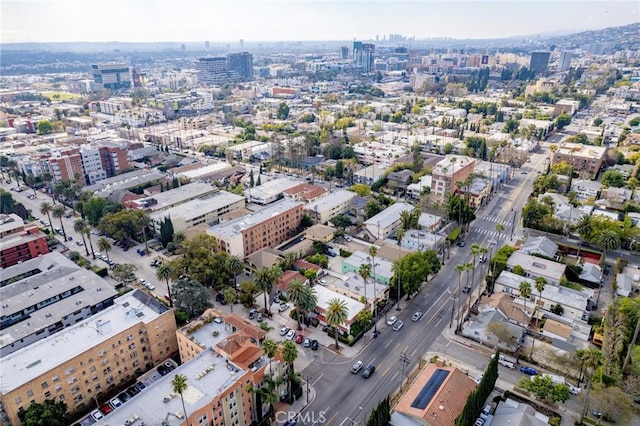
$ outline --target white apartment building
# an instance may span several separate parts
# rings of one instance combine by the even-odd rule
[[[384,177],[384,175],[387,171],[387,167],[379,164],[374,164],[358,171],[353,174],[353,182],[357,184],[363,184],[369,186],[374,185],[372,184]]]
[[[400,216],[401,212],[406,211],[410,212],[414,210],[415,206],[405,203],[396,203],[386,208],[386,209],[364,222],[364,225],[371,235],[378,240],[383,240],[391,236],[394,236],[396,231],[400,225]]]
[[[383,143],[377,142],[364,142],[354,145],[354,151],[358,161],[364,164],[378,164],[387,168],[402,160],[403,157],[408,154],[409,150],[408,147]]]
[[[571,186],[571,190],[575,192],[578,198],[585,200],[591,197],[597,199],[600,192],[602,186],[600,182],[590,180],[580,179],[573,179]]]
[[[80,154],[84,168],[84,172],[88,182],[93,183],[107,178],[107,174],[103,167],[101,160],[101,155],[100,151],[97,147],[93,147],[89,144],[85,144],[80,146]]]
[[[304,211],[307,213],[319,223],[324,224],[331,220],[331,219],[348,211],[350,206],[351,200],[357,195],[353,192],[345,190],[340,190],[335,192],[328,194],[323,197],[309,203],[304,206]]]
[[[244,192],[245,197],[247,198],[248,202],[262,205],[266,205],[274,202],[283,197],[283,192],[296,186],[304,182],[303,181],[290,178],[284,177],[282,178],[277,178],[267,182],[262,183],[260,186],[256,186],[253,188],[247,188]]]
[[[408,196],[414,199],[419,199],[422,195],[425,187],[431,189],[432,181],[432,175],[426,175],[421,177],[417,183],[413,183],[407,186],[407,190],[406,191]]]

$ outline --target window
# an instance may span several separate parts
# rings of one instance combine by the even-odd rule
[[[65,371],[65,375],[69,375],[72,374],[75,370],[74,368],[70,368]]]
[[[105,375],[111,372],[111,371],[110,367],[108,367],[103,370],[103,374],[105,374]]]
[[[61,386],[57,386],[55,389],[58,393],[62,391],[62,387]]]
[[[16,397],[15,398],[15,403],[18,404],[22,402],[21,398],[22,397],[18,396]]]
[[[27,396],[30,397],[34,396],[33,395],[33,391],[32,390],[28,390],[27,392]]]
[[[91,372],[95,372],[96,371],[96,367],[95,366],[91,366],[90,369]]]
[[[60,380],[58,376],[53,376],[52,381],[54,382],[58,382]]]
[[[50,391],[46,391],[44,394],[45,398],[49,399],[51,397],[51,393]]]
[[[41,384],[42,389],[44,389],[48,388],[48,384],[46,381]]]

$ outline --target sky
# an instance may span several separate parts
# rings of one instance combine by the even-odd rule
[[[495,0],[273,0],[0,0],[1,27],[0,42],[93,42],[110,41],[133,42],[187,42],[202,41],[221,42],[242,40],[249,41],[286,41],[375,39],[376,35],[400,34],[415,38],[445,37],[461,39],[495,38],[574,30],[578,31],[630,24],[640,20],[640,0],[607,1],[549,0],[530,1],[520,0],[501,1]]]

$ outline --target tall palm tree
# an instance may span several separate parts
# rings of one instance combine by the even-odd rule
[[[520,294],[524,301],[524,320],[526,321],[525,325],[525,329],[527,329],[529,325],[529,322],[527,318],[528,318],[526,312],[526,302],[532,291],[532,289],[530,283],[526,281],[522,281],[519,286],[519,290]]]
[[[49,224],[50,222],[51,232],[53,236],[54,234],[54,230],[51,218],[51,213],[53,209],[53,208],[52,204],[46,201],[45,201],[40,204],[40,213],[42,214],[46,214],[48,218]]]
[[[604,359],[602,352],[598,348],[582,349],[575,352],[581,358],[588,373],[587,386],[585,397],[585,402],[581,417],[581,424],[584,419],[588,407],[589,395],[594,375],[598,369],[602,366]]]
[[[466,265],[464,264],[457,264],[455,267],[455,271],[457,272],[459,277],[458,294],[458,310],[460,310],[461,294],[461,279],[462,275],[466,270]],[[458,318],[456,329],[459,329],[460,325],[460,315]]]
[[[53,217],[59,219],[63,235],[65,241],[67,240],[66,233],[62,219],[63,218],[65,213],[65,209],[63,205],[60,204],[52,208],[51,214]]]
[[[73,227],[74,231],[80,234],[86,251],[86,255],[89,256],[88,246],[87,246],[86,242],[85,235],[87,224],[85,220],[81,219],[78,219],[74,221],[74,225]]]
[[[236,288],[233,288],[227,287],[223,292],[224,301],[229,304],[231,312],[232,314],[233,312],[233,306],[235,303],[237,299],[237,293],[235,289]]]
[[[593,241],[602,251],[603,256],[602,261],[603,269],[606,265],[606,252],[616,250],[620,248],[621,242],[620,235],[616,232],[612,230],[606,229],[599,232],[594,236]]]
[[[226,264],[229,271],[234,277],[234,286],[237,285],[237,276],[243,272],[245,266],[243,261],[240,257],[235,255],[232,255],[227,258]]]
[[[263,291],[265,308],[270,316],[271,310],[270,306],[267,302],[267,295],[271,293],[274,284],[277,283],[282,276],[282,270],[277,266],[273,266],[270,268],[262,267],[257,270],[256,275],[256,283],[261,290]]]
[[[169,306],[173,308],[173,305],[170,282],[173,274],[173,269],[170,263],[164,263],[158,267],[156,271],[156,278],[161,281],[165,281],[167,284],[168,295],[169,301]]]
[[[475,283],[475,275],[476,259],[481,253],[481,248],[478,244],[474,243],[470,246],[470,251],[472,255],[473,260],[472,265],[472,288]]]
[[[91,226],[87,219],[82,219],[85,223],[84,232],[85,230],[86,237],[89,242],[92,257],[93,257],[94,260],[96,258],[95,253],[93,246],[91,234],[92,227]]]
[[[376,322],[378,305],[377,296],[376,286],[375,271],[375,265],[376,267],[375,258],[378,248],[374,245],[369,246],[369,256],[371,257],[372,273],[374,288],[374,293],[373,297],[374,303],[374,310],[373,314],[375,331],[377,328],[377,320]],[[366,290],[366,284],[365,286],[365,292]]]
[[[334,298],[329,300],[327,308],[325,312],[325,318],[328,324],[333,327],[334,331],[336,350],[339,351],[338,331],[337,329],[340,325],[344,324],[347,319],[349,311],[345,301],[339,298]]]
[[[288,364],[288,375],[287,373],[288,381],[288,395],[291,401],[292,397],[292,386],[294,378],[295,373],[294,368],[294,363],[298,356],[298,351],[296,346],[291,340],[287,340],[282,343],[282,348],[281,352],[283,361]]]
[[[398,265],[401,260],[401,243],[404,237],[405,233],[404,229],[398,229],[396,232],[396,238],[398,242]],[[400,311],[400,303],[402,290],[402,286],[400,280],[400,270],[396,271],[397,277],[396,284],[397,282],[397,295],[398,301],[396,310]]]
[[[587,215],[585,214],[579,218],[578,222],[575,227],[575,229],[578,234],[580,238],[577,255],[579,257],[581,248],[584,240],[588,240],[592,232],[592,220],[591,215]]]
[[[297,316],[298,330],[302,330],[302,317],[303,313],[301,308],[304,302],[306,285],[300,280],[294,279],[290,284],[287,290],[287,296],[290,301],[294,304],[296,311]]]
[[[548,284],[547,280],[543,277],[540,276],[535,278],[535,287],[536,289],[539,293],[539,297],[538,301],[537,306],[540,306],[541,300],[541,294],[544,290],[546,285]]]
[[[112,248],[112,244],[111,243],[107,238],[103,237],[102,237],[98,240],[97,244],[98,248],[100,251],[104,251],[107,258],[109,261],[108,251]]]
[[[306,321],[306,315],[309,313],[314,311],[317,306],[318,298],[316,290],[310,287],[306,286],[304,288],[303,296],[300,302],[301,315]]]
[[[188,385],[186,382],[187,381],[187,377],[181,374],[177,374],[171,379],[171,384],[173,392],[177,393],[180,395],[183,408],[183,412],[186,420],[188,417],[184,403],[183,392],[187,389]]]
[[[485,247],[480,247],[479,252],[479,254],[485,258],[485,262],[487,260],[486,255],[489,251],[490,250]],[[489,264],[489,262],[487,262],[487,270],[485,275],[488,274]],[[481,271],[482,273],[482,269],[481,267]]]
[[[364,282],[364,284],[365,308],[368,304],[368,300],[366,292],[367,282],[367,281],[371,274],[371,270],[372,268],[371,264],[366,263],[362,263],[359,268],[358,273],[362,278]]]
[[[270,339],[265,339],[262,343],[262,348],[264,353],[269,359],[269,364],[270,376],[273,376],[272,365],[272,359],[276,356],[277,352],[278,346],[276,342]]]

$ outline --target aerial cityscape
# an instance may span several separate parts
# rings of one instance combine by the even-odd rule
[[[34,1],[2,0],[0,55],[0,420],[1,426],[250,426],[509,426],[640,425],[640,4],[636,2],[315,1]]]

